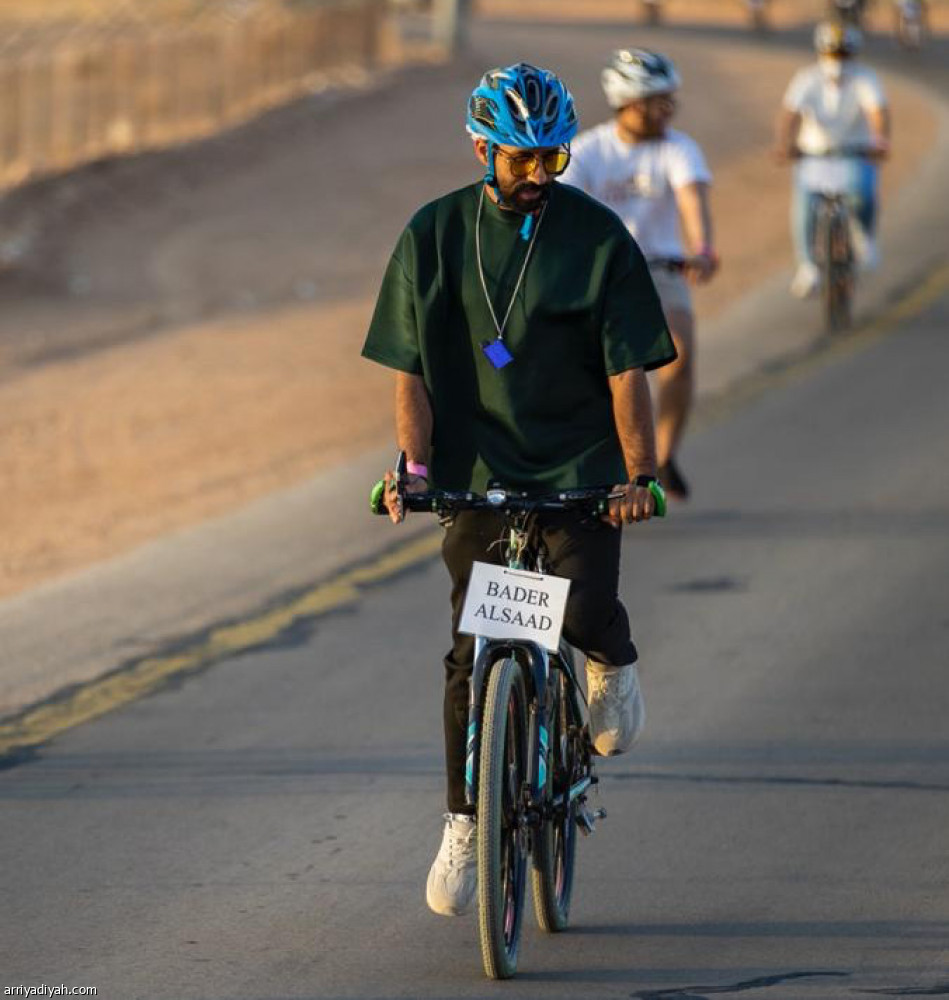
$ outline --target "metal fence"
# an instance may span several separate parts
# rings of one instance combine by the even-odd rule
[[[102,0],[85,12],[81,0],[44,0],[54,12],[41,19],[26,12],[44,4],[29,5],[20,18],[9,15],[7,0],[0,9],[0,187],[9,187],[37,175],[66,170],[90,160],[185,141],[231,126],[295,97],[369,70],[380,57],[386,0],[124,0],[112,3]]]

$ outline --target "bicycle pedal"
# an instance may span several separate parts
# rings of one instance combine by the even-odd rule
[[[605,809],[601,808],[591,811],[585,807],[581,807],[577,812],[576,817],[576,821],[581,831],[584,835],[588,835],[594,832],[598,820],[605,819],[607,814]]]
[[[595,828],[595,818],[586,810],[579,810],[576,815],[576,821],[582,833],[586,836],[594,832]]]

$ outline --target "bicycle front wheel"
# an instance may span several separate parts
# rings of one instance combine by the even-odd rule
[[[486,974],[493,979],[510,978],[516,972],[519,942],[525,897],[528,848],[523,799],[523,790],[527,779],[528,709],[523,672],[513,657],[495,663],[491,672],[483,711],[478,796],[478,902],[480,935],[483,963]]]
[[[825,268],[823,290],[826,328],[832,334],[848,329],[851,324],[851,307],[853,288],[853,255],[847,219],[840,212],[835,212],[826,219],[823,235]]]
[[[547,780],[548,803],[552,804],[552,815],[535,834],[531,875],[535,915],[540,929],[551,933],[565,930],[568,925],[574,874],[578,828],[576,819],[578,803],[570,801],[569,792],[577,771],[577,734],[580,720],[573,720],[567,689],[567,681],[562,671],[558,671],[550,717],[550,750]]]

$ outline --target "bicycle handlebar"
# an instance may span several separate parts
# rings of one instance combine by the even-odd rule
[[[608,514],[610,501],[624,499],[625,491],[612,487],[596,487],[561,490],[543,494],[512,490],[499,486],[489,486],[485,495],[464,491],[429,490],[410,493],[400,489],[399,494],[404,510],[434,513],[440,516],[450,516],[463,510],[493,510],[505,513],[527,513],[572,511],[591,516],[600,516]],[[380,479],[371,490],[370,507],[373,514],[384,515],[388,513],[385,503],[385,482]],[[654,499],[656,516],[665,517],[667,506],[666,495],[657,480],[647,486]],[[405,464],[404,453],[400,453],[395,472],[401,481]]]
[[[646,260],[648,266],[673,272],[683,272],[697,265],[706,258],[699,256],[693,257],[651,257]]]
[[[402,492],[402,502],[407,511],[435,513],[439,515],[452,514],[467,510],[494,510],[506,513],[559,512],[570,510],[592,515],[607,514],[610,500],[623,498],[624,494],[609,487],[588,489],[566,490],[548,494],[533,494],[496,487],[488,489],[485,495],[470,492],[434,490],[415,493]],[[372,509],[375,514],[387,514],[383,501],[384,484],[378,484],[372,495]]]
[[[884,151],[881,147],[870,145],[860,145],[826,149],[819,152],[804,151],[799,147],[795,147],[794,154],[795,158],[829,158],[852,159],[872,159],[881,155]]]

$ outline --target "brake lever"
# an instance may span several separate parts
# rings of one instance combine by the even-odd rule
[[[404,497],[403,488],[405,481],[405,477],[407,461],[405,450],[400,450],[396,460],[394,472],[394,477],[398,518],[400,522],[404,519]]]

